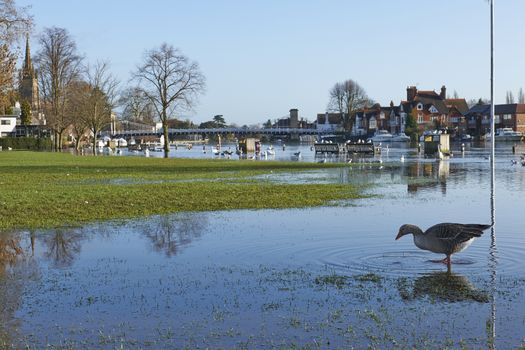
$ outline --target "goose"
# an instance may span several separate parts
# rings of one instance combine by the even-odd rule
[[[424,233],[417,225],[407,224],[401,226],[397,235],[396,240],[407,234],[413,234],[414,243],[418,248],[436,253],[446,254],[446,258],[441,261],[449,266],[452,263],[450,258],[453,253],[459,252],[465,249],[472,243],[473,239],[482,235],[484,231],[493,225],[480,224],[440,223],[428,228]]]
[[[299,157],[301,156],[301,151],[300,151],[293,153],[294,156]]]

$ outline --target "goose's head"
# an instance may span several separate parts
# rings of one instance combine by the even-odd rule
[[[417,234],[421,232],[421,231],[417,226],[409,224],[405,224],[400,227],[397,235],[395,239],[397,240],[403,236],[409,234]]]

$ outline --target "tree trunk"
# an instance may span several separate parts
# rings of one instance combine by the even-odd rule
[[[96,156],[97,155],[96,150],[97,139],[96,138],[97,133],[96,130],[92,130],[93,132],[94,137],[93,138],[92,148],[93,156]]]
[[[53,151],[56,152],[57,152],[58,148],[57,146],[58,138],[58,134],[56,130],[53,130]]]
[[[75,149],[77,154],[79,153],[80,149],[80,137],[77,137],[75,140]]]
[[[169,143],[168,128],[168,124],[166,118],[163,122],[163,126],[164,144],[164,158],[168,158],[169,152]]]
[[[62,133],[64,132],[60,131],[62,132],[58,132],[58,138],[57,136],[58,142],[57,147],[59,152],[63,151],[62,150]]]

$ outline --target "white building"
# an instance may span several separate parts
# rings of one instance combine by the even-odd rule
[[[11,134],[15,132],[17,121],[17,116],[15,115],[3,115],[1,116],[0,117],[0,137],[10,136]]]

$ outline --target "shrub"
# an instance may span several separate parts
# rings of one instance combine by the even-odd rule
[[[15,150],[52,150],[52,142],[50,138],[21,137],[5,137],[0,139],[0,146],[2,146],[3,150],[7,150],[8,146]]]

